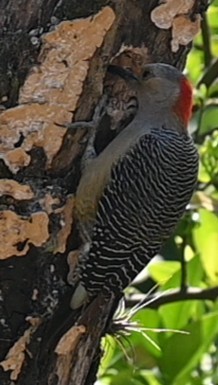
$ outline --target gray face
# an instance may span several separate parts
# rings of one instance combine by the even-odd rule
[[[139,102],[141,109],[146,110],[157,110],[160,112],[161,110],[166,111],[171,108],[177,101],[181,91],[181,79],[183,75],[175,68],[169,65],[165,64],[149,64],[144,67],[143,75],[137,80],[132,80],[128,83],[136,90]]]
[[[138,103],[138,115],[147,117],[151,116],[153,120],[158,121],[163,120],[167,120],[169,113],[171,114],[173,107],[177,102],[181,92],[181,80],[183,76],[181,72],[171,65],[159,63],[155,63],[153,64],[148,64],[144,66],[143,74],[139,77],[134,75],[131,70],[125,69],[118,66],[109,66],[109,72],[115,75],[122,77],[132,89],[136,91]]]
[[[142,76],[138,77],[133,74],[131,70],[125,69],[121,67],[112,65],[108,67],[109,72],[122,78],[127,82],[129,86],[137,92],[139,99],[144,102],[152,98],[153,101],[161,102],[167,99],[170,105],[177,98],[180,92],[180,81],[183,76],[181,72],[174,67],[170,65],[161,63],[155,63],[153,64],[147,64],[144,68]]]

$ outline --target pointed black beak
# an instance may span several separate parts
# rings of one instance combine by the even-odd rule
[[[135,76],[131,70],[125,69],[119,66],[113,65],[109,65],[108,68],[108,72],[114,75],[120,76],[122,78],[127,81],[134,80],[138,82],[139,80],[137,76]]]

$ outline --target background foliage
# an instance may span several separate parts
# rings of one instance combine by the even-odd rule
[[[195,101],[193,118],[189,126],[200,152],[200,167],[198,187],[188,210],[173,236],[165,246],[161,254],[143,273],[132,288],[128,289],[129,304],[134,303],[133,299],[135,294],[145,293],[153,287],[157,297],[163,292],[175,290],[180,291],[181,299],[188,291],[195,293],[197,288],[202,293],[211,288],[218,288],[218,131],[218,0],[212,2],[208,11],[202,22],[202,32],[195,40],[192,50],[188,57],[186,69],[188,75],[195,87]],[[103,359],[99,375],[98,385],[218,385],[218,301],[208,299],[204,300],[183,300],[162,305],[152,309],[148,304],[133,317],[141,327],[157,329],[179,329],[189,334],[182,334],[170,330],[161,332],[144,330],[140,332],[133,332],[126,338],[121,338],[119,345],[113,337],[106,337],[104,344],[105,355]],[[122,342],[123,349],[119,346]]]

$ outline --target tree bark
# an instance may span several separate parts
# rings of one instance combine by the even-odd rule
[[[140,72],[145,62],[163,62],[171,64],[182,70],[194,36],[199,29],[200,16],[207,8],[207,0],[192,0],[188,6],[182,1],[168,1],[160,5],[158,0],[87,0],[83,1],[73,0],[0,0],[0,188],[0,359],[0,385],[16,384],[21,385],[33,384],[90,385],[94,383],[100,359],[100,339],[106,332],[115,307],[114,297],[106,299],[101,295],[86,309],[73,313],[69,306],[72,289],[67,281],[68,267],[67,258],[75,260],[75,254],[72,250],[77,249],[81,244],[73,215],[75,193],[81,173],[80,163],[85,147],[87,133],[85,129],[73,133],[65,127],[70,122],[80,120],[90,120],[100,98],[109,88],[113,98],[121,92],[116,86],[116,79],[106,74],[108,64],[112,61]],[[98,154],[113,137],[109,125],[105,124],[98,133],[96,144]]]

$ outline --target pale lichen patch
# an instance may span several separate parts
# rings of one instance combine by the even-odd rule
[[[84,325],[80,325],[78,326],[74,326],[65,333],[59,342],[55,349],[55,353],[58,355],[56,365],[56,373],[58,377],[58,384],[63,385],[68,385],[69,376],[71,368],[72,356],[80,340],[85,333],[86,329]]]
[[[68,121],[72,115],[70,112],[64,110],[59,106],[49,105],[29,104],[6,110],[0,116],[0,130],[1,140],[0,149],[1,157],[5,162],[13,173],[15,173],[25,166],[29,164],[31,159],[28,153],[34,146],[44,148],[48,161],[54,157],[59,148],[67,128],[56,126],[55,121]],[[22,134],[22,142],[20,147],[16,148],[16,144],[20,138]]]
[[[195,15],[195,21],[191,20],[190,15],[194,5],[195,0],[164,0],[161,4],[156,7],[151,13],[151,19],[156,26],[161,29],[168,29],[172,27],[172,37],[171,46],[173,52],[177,52],[180,44],[182,45],[186,45],[191,42],[200,29],[200,15]]]
[[[151,13],[151,19],[156,26],[161,29],[167,29],[171,27],[174,19],[177,16],[183,14],[188,14],[191,10],[194,4],[195,0],[163,0]]]
[[[30,155],[27,154],[24,149],[20,148],[16,148],[13,150],[11,150],[7,151],[4,155],[3,152],[0,156],[3,160],[4,158],[5,163],[11,171],[15,174],[22,168],[28,166],[31,160],[31,159]]]
[[[25,361],[25,356],[27,351],[27,347],[30,342],[30,339],[32,335],[36,330],[41,323],[41,319],[37,318],[30,317],[29,321],[31,325],[24,333],[15,343],[10,349],[7,354],[5,360],[1,361],[0,364],[2,367],[4,371],[11,371],[10,378],[13,382],[17,380],[22,369],[22,367]]]
[[[38,212],[34,213],[29,217],[23,217],[18,215],[14,212],[10,210],[5,210],[0,212],[0,242],[1,246],[0,251],[0,259],[6,259],[14,255],[19,256],[25,255],[28,251],[31,243],[32,244],[37,247],[42,246],[48,240],[49,236],[48,228],[49,220],[48,215],[44,212]],[[20,249],[19,245],[22,245],[22,248]]]
[[[185,46],[191,42],[196,34],[200,31],[201,19],[201,18],[200,14],[196,15],[195,21],[191,22],[189,17],[185,15],[182,15],[176,18],[175,19],[173,24],[172,35],[171,47],[173,52],[177,52],[179,48],[179,45],[183,45]]]
[[[33,198],[34,196],[34,194],[30,186],[22,184],[10,179],[0,179],[0,196],[7,195],[12,196],[14,199],[19,200],[29,200]]]
[[[55,30],[42,36],[43,42],[39,58],[40,64],[33,68],[20,91],[19,100],[19,106],[2,112],[0,116],[0,135],[2,140],[0,147],[1,157],[13,173],[26,166],[30,163],[30,157],[28,153],[34,146],[43,148],[47,157],[47,168],[51,164],[53,157],[59,152],[66,129],[55,124],[63,125],[72,121],[74,112],[83,89],[83,85],[89,69],[89,61],[94,55],[98,47],[102,46],[105,36],[115,20],[115,14],[111,7],[105,7],[94,17],[63,22],[56,26]],[[20,154],[16,146],[22,136],[19,146]]]
[[[58,344],[55,349],[55,352],[59,355],[66,355],[74,349],[78,341],[78,340],[81,336],[83,334],[87,331],[86,330],[85,326],[81,325],[79,326],[74,326],[66,332],[60,340]]]

